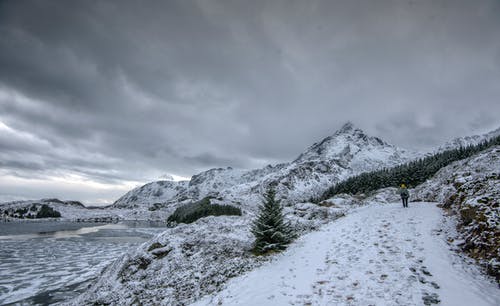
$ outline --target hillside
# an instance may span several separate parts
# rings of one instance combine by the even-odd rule
[[[149,183],[131,190],[125,194],[113,203],[112,208],[138,208],[140,203],[159,203],[167,201],[175,196],[187,188],[189,182],[185,181],[168,181],[164,180]]]
[[[108,210],[101,208],[87,207],[78,201],[64,201],[54,198],[49,199],[16,201],[1,203],[0,206],[0,217],[5,221],[34,219],[41,220],[48,218],[54,218],[63,220],[78,221],[76,220],[105,221],[110,221],[120,219],[119,215]]]
[[[458,234],[452,238],[464,252],[484,266],[489,274],[495,277],[500,284],[500,154],[500,146],[496,146],[470,158],[456,162],[442,169],[432,178],[415,189],[413,199],[419,201],[432,201],[440,203],[444,209],[456,219]]]
[[[54,199],[28,200],[15,201],[0,203],[0,220],[8,222],[22,222],[20,221],[29,222],[36,221],[38,222],[46,220],[52,221],[56,220],[81,222],[85,221],[94,222],[113,222],[121,220],[140,220],[163,221],[168,217],[168,213],[164,211],[147,210],[130,208],[98,207],[87,207],[77,201],[65,201]]]
[[[203,296],[220,290],[227,280],[251,270],[272,258],[256,257],[251,252],[253,237],[249,230],[253,216],[247,213],[240,217],[232,216],[206,217],[189,224],[180,224],[161,233],[135,250],[123,255],[104,270],[96,282],[87,292],[67,304],[71,305],[94,304],[129,305],[136,303],[169,305],[186,304],[193,302]],[[285,209],[286,217],[300,233],[304,234],[317,229],[325,224],[342,216],[347,211],[347,207],[321,207],[308,203],[301,203]]]

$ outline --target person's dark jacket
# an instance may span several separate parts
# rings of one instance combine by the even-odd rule
[[[409,192],[407,188],[402,187],[400,188],[399,189],[399,193],[402,198],[409,198]]]

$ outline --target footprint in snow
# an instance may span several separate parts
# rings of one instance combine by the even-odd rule
[[[420,283],[425,284],[427,283],[427,280],[423,277],[419,275],[418,274],[418,279]]]
[[[435,289],[440,289],[440,286],[435,282],[430,282],[430,285]]]
[[[421,267],[421,272],[426,275],[428,276],[432,276],[432,274],[427,270],[428,269],[424,266]]]
[[[422,298],[424,305],[428,305],[437,304],[441,302],[439,298],[438,294],[434,293],[423,292]]]

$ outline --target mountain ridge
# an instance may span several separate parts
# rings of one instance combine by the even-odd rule
[[[146,186],[155,186],[154,181],[130,191],[116,201],[111,207],[116,208],[133,208],[144,207],[149,209],[156,202],[163,201],[163,208],[185,201],[194,201],[206,196],[210,196],[226,202],[235,203],[248,203],[255,207],[260,201],[260,195],[265,189],[272,187],[276,189],[278,194],[284,201],[289,203],[306,200],[330,185],[353,174],[396,165],[420,157],[419,153],[399,148],[384,141],[377,137],[369,136],[351,122],[347,122],[338,130],[309,147],[293,161],[251,170],[244,170],[229,168],[214,168],[194,175],[188,183],[173,183],[163,189],[156,185],[156,192]],[[154,196],[155,192],[165,194],[173,195],[170,199]]]
[[[465,147],[471,145],[476,145],[484,141],[500,135],[500,127],[496,129],[491,131],[484,134],[478,134],[467,136],[457,137],[451,140],[440,146],[435,151],[440,152],[460,147],[460,146]]]

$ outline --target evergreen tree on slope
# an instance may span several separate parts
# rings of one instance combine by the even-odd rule
[[[259,254],[263,254],[272,251],[277,251],[284,250],[288,244],[292,241],[295,235],[290,225],[284,221],[283,210],[279,200],[276,200],[276,194],[273,189],[269,189],[263,196],[263,203],[260,207],[259,215],[254,222],[251,230],[255,237],[254,247],[254,251]]]

